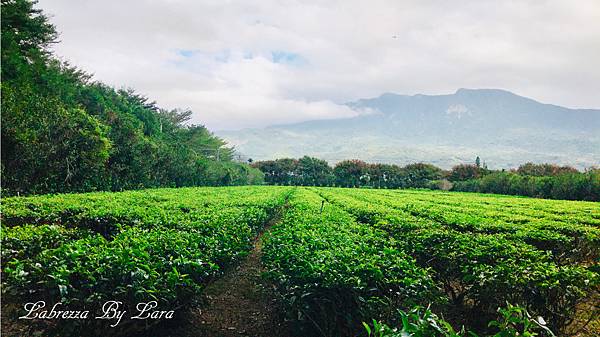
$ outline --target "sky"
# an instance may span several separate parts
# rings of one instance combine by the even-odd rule
[[[60,43],[52,47],[59,57],[93,74],[94,78],[117,88],[132,88],[156,101],[160,107],[190,109],[194,112],[192,122],[217,130],[257,127],[315,119],[347,117],[362,113],[346,107],[343,103],[388,92],[403,94],[449,94],[460,88],[500,88],[544,102],[575,108],[600,108],[600,0],[446,1],[442,0],[338,1],[296,1],[88,0],[40,0],[38,6],[48,13],[60,34]]]

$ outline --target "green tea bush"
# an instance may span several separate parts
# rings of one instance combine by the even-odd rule
[[[577,311],[577,306],[590,298],[597,291],[600,279],[590,263],[598,254],[598,229],[589,224],[595,224],[596,218],[586,213],[591,207],[593,216],[594,208],[590,203],[569,203],[582,209],[579,214],[574,206],[566,211],[569,215],[558,215],[557,209],[549,209],[547,205],[565,205],[565,201],[552,201],[518,200],[522,204],[505,211],[513,216],[499,216],[492,207],[504,208],[501,198],[479,200],[475,195],[451,194],[453,201],[448,193],[403,191],[374,191],[369,193],[344,189],[319,189],[318,192],[332,203],[350,212],[358,221],[386,231],[395,241],[398,249],[415,258],[419,266],[430,269],[430,274],[447,297],[450,305],[445,311],[461,311],[471,318],[469,324],[485,331],[485,322],[497,316],[496,309],[506,302],[519,304],[533,313],[547,318],[549,327],[556,331],[563,331],[571,322]],[[466,209],[465,204],[478,204],[482,206]]]
[[[309,327],[315,333],[331,336],[336,335],[351,335],[359,329],[359,322],[375,313],[384,318],[394,312],[396,308],[438,301],[440,297],[426,269],[416,266],[413,259],[397,249],[384,232],[356,223],[349,214],[335,206],[325,205],[321,213],[321,199],[316,194],[306,191],[299,191],[290,202],[282,220],[269,234],[263,249],[263,259],[268,270],[266,276],[274,282],[286,305],[290,316],[306,323],[303,328]]]
[[[292,188],[245,188],[211,189],[205,188],[153,190],[117,193],[101,193],[13,198],[3,200],[2,258],[3,288],[3,300],[22,307],[24,303],[44,300],[50,303],[61,303],[77,310],[96,310],[106,301],[121,301],[128,312],[135,312],[137,303],[155,300],[163,309],[172,310],[187,304],[209,282],[222,274],[223,270],[247,255],[257,234],[282,206],[291,192]],[[89,334],[101,323],[95,320],[60,323],[55,328],[61,334]],[[112,328],[113,333],[126,333],[127,324],[122,324],[123,328]],[[26,220],[34,223],[21,226]],[[100,230],[110,227],[110,231]]]
[[[368,337],[464,337],[462,336],[478,337],[478,335],[472,331],[466,332],[462,329],[456,332],[452,325],[429,310],[417,307],[407,312],[400,310],[398,312],[397,322],[391,325],[373,320],[371,324],[362,323],[367,333]],[[487,336],[494,337],[513,337],[522,336],[529,337],[538,336],[555,337],[554,333],[547,327],[544,319],[540,316],[533,318],[524,308],[508,304],[508,306],[497,310],[502,317],[497,321],[492,321],[488,323],[489,327],[493,328],[494,332],[492,332]]]

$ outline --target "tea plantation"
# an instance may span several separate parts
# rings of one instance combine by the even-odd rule
[[[274,288],[293,332],[299,336],[534,336],[581,336],[598,332],[600,269],[600,203],[563,201],[483,194],[413,190],[389,190],[263,186],[163,189],[3,198],[2,203],[2,278],[3,308],[22,308],[24,303],[42,300],[78,309],[94,308],[108,300],[122,301],[132,312],[136,303],[155,300],[164,308],[184,309],[212,282],[250,253],[258,234],[269,225],[262,239],[263,280]],[[93,320],[61,321],[46,328],[59,335],[83,334],[106,322]],[[124,322],[114,333],[126,334],[136,322]]]

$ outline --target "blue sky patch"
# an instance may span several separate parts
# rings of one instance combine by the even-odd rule
[[[306,60],[300,55],[296,53],[283,51],[272,51],[271,54],[272,61],[275,63],[283,64],[296,65],[301,65],[306,63]]]
[[[177,50],[177,53],[181,56],[186,57],[184,58],[189,58],[193,56],[199,52],[198,50],[188,50],[182,49],[184,50]]]
[[[227,63],[230,59],[231,54],[229,50],[223,50],[218,52],[212,53],[207,53],[200,50],[179,49],[175,51],[179,55],[187,59],[198,57],[206,59],[211,59],[217,62],[222,63]]]

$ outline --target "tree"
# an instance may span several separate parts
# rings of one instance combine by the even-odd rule
[[[298,160],[298,163],[296,171],[300,185],[311,186],[325,186],[330,184],[333,179],[331,168],[326,161],[316,158],[305,156]]]
[[[284,158],[282,159],[277,159],[276,162],[278,170],[277,169],[278,177],[278,182],[282,185],[298,185],[298,176],[297,172],[298,160],[290,158]]]
[[[2,82],[9,81],[19,78],[26,78],[40,66],[43,66],[46,59],[49,55],[48,46],[52,43],[56,42],[58,35],[55,28],[41,10],[33,7],[38,1],[18,0],[2,0],[1,5],[1,35],[2,51],[1,55],[2,71]]]
[[[542,198],[598,201],[600,201],[600,172],[595,169],[591,169],[583,173],[567,173],[550,176],[520,175],[515,172],[493,172],[481,178],[455,182],[451,190],[490,193],[520,195]]]
[[[449,181],[463,181],[473,179],[477,179],[483,175],[483,170],[479,166],[470,164],[460,164],[453,167],[448,176]]]
[[[545,163],[541,164],[536,164],[529,162],[518,167],[516,171],[520,175],[543,176],[554,176],[567,173],[578,173],[579,171],[573,167],[567,166],[557,166],[559,165]]]
[[[276,162],[272,160],[268,160],[266,161],[259,161],[252,163],[252,167],[259,169],[264,174],[264,178],[266,183],[271,185],[275,185],[279,182],[277,180],[278,174],[276,173],[279,169]]]
[[[70,96],[88,79],[83,73],[67,65],[54,60],[47,48],[57,37],[56,30],[40,10],[34,8],[35,2],[20,0],[2,0],[2,48],[1,52],[2,70],[2,179],[5,194],[100,189],[105,187],[104,167],[112,144],[107,137],[107,128],[96,118],[89,115],[78,106],[65,101],[61,95]]]
[[[97,119],[76,108],[66,108],[58,102],[37,96],[35,92],[25,91],[15,93],[13,89],[3,85],[2,100],[2,171],[3,185],[8,192],[17,193],[55,191],[59,192],[88,190],[103,187],[105,177],[104,168],[108,160],[111,143],[107,136],[107,130]],[[24,99],[21,95],[26,95],[29,99]]]
[[[263,174],[245,164],[232,162],[233,149],[203,126],[188,124],[192,113],[188,110],[165,110],[158,107],[155,102],[131,89],[117,90],[99,82],[92,82],[90,75],[57,59],[50,53],[48,46],[56,41],[58,35],[54,27],[39,9],[34,8],[36,2],[25,0],[2,0],[2,42],[1,57],[2,63],[1,104],[2,142],[1,171],[4,193],[38,193],[125,189],[162,186],[180,186],[234,184],[250,181],[260,183]]]
[[[369,167],[369,174],[371,178],[371,186],[379,188],[394,188],[405,187],[408,178],[404,169],[396,165],[382,164],[370,164]]]
[[[282,159],[263,161],[259,161],[252,164],[252,167],[256,168],[263,172],[265,177],[265,181],[269,184],[280,185],[295,185],[300,184],[300,180],[298,172],[298,160],[289,158],[282,158]]]
[[[428,186],[429,181],[442,179],[442,170],[434,165],[423,163],[417,163],[413,164],[405,165],[404,169],[406,173],[406,183],[407,187],[411,187],[424,188]]]
[[[335,178],[335,182],[337,186],[350,187],[357,187],[362,185],[360,181],[364,181],[365,174],[368,174],[368,165],[364,161],[358,160],[346,160],[338,163],[334,166],[333,171]]]

